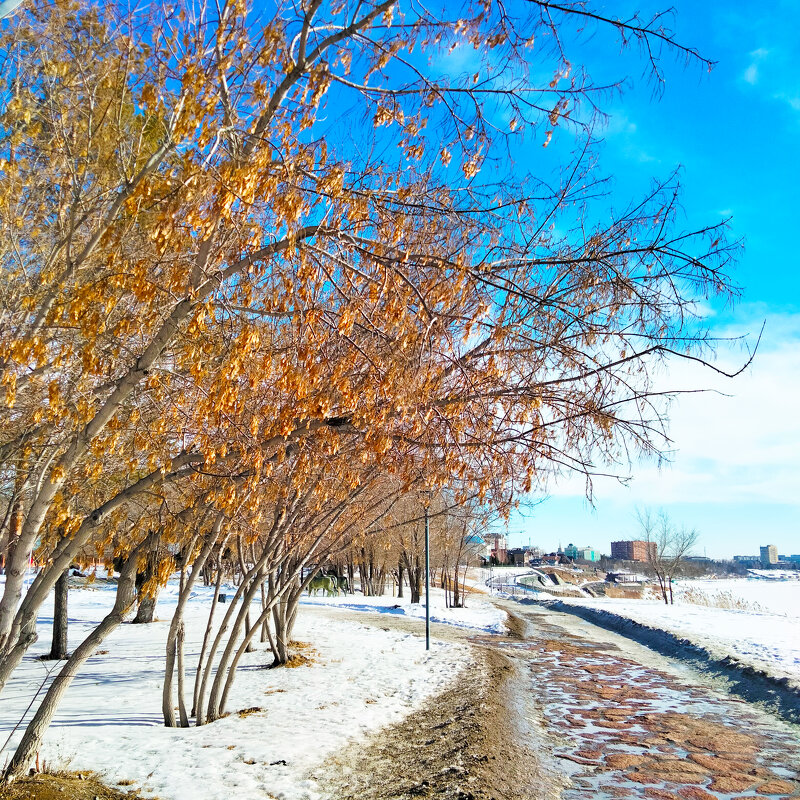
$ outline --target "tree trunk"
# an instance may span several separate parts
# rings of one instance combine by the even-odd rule
[[[16,500],[10,514],[4,571],[5,582],[0,604],[0,667],[0,688],[1,690],[7,677],[9,653],[16,648],[22,636],[15,636],[14,625],[15,614],[21,597],[25,574],[29,561],[29,551],[21,540],[23,517],[23,506],[21,500]],[[26,645],[25,649],[34,642],[35,638]],[[11,671],[16,667],[17,661]]]
[[[194,686],[193,697],[192,716],[200,717],[202,713],[202,705],[200,701],[201,683],[204,679],[205,672],[203,665],[205,655],[211,633],[223,576],[222,561],[222,555],[229,536],[227,534],[217,546],[216,568],[217,572],[213,597],[199,657]],[[210,568],[206,559],[203,569],[204,580],[210,580]]]
[[[181,727],[189,727],[189,721],[186,709],[184,692],[185,680],[184,653],[185,626],[182,620],[177,633],[176,641],[177,657],[177,685],[180,723]]]
[[[209,721],[204,707],[207,683],[211,675],[214,659],[233,618],[237,605],[241,599],[245,589],[241,584],[237,589],[234,597],[230,599],[219,629],[213,639],[210,647],[206,656],[205,665],[197,676],[200,676],[200,686],[197,693],[196,708],[196,725],[200,726],[216,718],[212,717]],[[249,602],[246,598],[245,602]]]
[[[182,562],[180,587],[178,599],[168,633],[166,647],[166,659],[164,684],[162,692],[162,710],[165,726],[175,728],[175,717],[172,702],[172,687],[173,675],[177,660],[180,722],[182,727],[188,727],[188,716],[185,709],[183,693],[184,680],[182,675],[183,663],[182,637],[184,628],[183,613],[193,586],[212,550],[222,523],[222,515],[220,515],[200,553],[194,563],[191,573],[186,577],[186,560],[194,548],[197,538],[197,534],[185,551],[185,556]]]
[[[136,624],[148,624],[153,622],[159,588],[152,585],[152,580],[155,576],[158,564],[158,549],[156,545],[147,555],[145,567],[141,572],[137,573],[136,580],[137,598],[139,605],[135,616],[132,622]]]
[[[154,596],[145,595],[140,602],[136,615],[132,621],[135,624],[146,624],[154,622],[154,614],[156,606],[157,598]]]
[[[226,674],[236,651],[236,640],[244,627],[246,631],[245,621],[249,615],[249,607],[256,594],[259,585],[264,575],[254,574],[243,580],[237,592],[242,591],[241,597],[242,605],[234,621],[228,641],[220,657],[215,676],[212,682],[206,712],[207,721],[212,722],[219,718],[221,712],[221,693],[226,681]],[[246,636],[245,640],[249,646],[251,640]],[[209,658],[213,657],[213,653]]]
[[[68,590],[69,570],[67,569],[61,575],[55,585],[55,592],[52,641],[51,648],[48,658],[52,660],[61,660],[67,658],[68,632]]]
[[[57,709],[60,702],[80,668],[110,633],[122,622],[124,615],[135,599],[135,583],[136,563],[138,555],[137,548],[132,553],[121,573],[117,588],[115,603],[111,611],[78,647],[66,662],[48,690],[33,718],[27,727],[21,741],[3,774],[5,781],[9,782],[23,775],[40,747],[44,735]]]
[[[220,566],[218,565],[217,577],[206,627],[197,666],[193,695],[192,717],[198,714],[199,705],[198,701],[200,689],[201,679],[203,672],[203,663],[213,625],[213,620],[217,605],[222,578],[222,571]],[[208,573],[204,570],[204,581]]]
[[[245,563],[243,550],[242,537],[238,535],[237,540],[237,545],[238,559],[242,576],[243,581],[247,572]],[[251,620],[249,606],[245,618],[245,630],[250,632],[251,626]],[[247,646],[247,652],[252,652],[256,649],[252,643]]]

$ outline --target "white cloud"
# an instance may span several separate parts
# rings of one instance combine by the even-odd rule
[[[638,132],[637,123],[631,119],[625,111],[619,111],[608,116],[606,121],[602,128],[603,137],[618,147],[627,159],[641,163],[659,162],[660,158],[647,151],[642,145],[641,137]]]
[[[744,72],[743,77],[744,81],[751,85],[755,85],[758,83],[760,76],[759,68],[761,63],[768,57],[769,51],[763,48],[758,48],[750,53],[751,62]]]
[[[660,469],[651,463],[637,464],[632,469],[632,479],[628,488],[611,479],[597,479],[594,490],[599,501],[611,500],[644,504],[681,503],[741,503],[800,504],[800,314],[768,316],[764,337],[751,367],[734,379],[725,378],[698,364],[685,361],[675,361],[660,382],[665,388],[691,391],[701,388],[709,391],[678,395],[671,405],[669,431],[674,450],[670,463]],[[721,346],[716,366],[733,372],[746,361],[747,355],[736,342]],[[574,496],[584,494],[584,482],[578,478],[562,480],[551,492],[556,496]],[[722,336],[747,330],[757,333],[762,322],[754,316],[744,317],[739,331],[721,331]]]
[[[637,124],[631,120],[624,111],[619,111],[608,116],[606,122],[602,127],[604,136],[607,138],[622,135],[630,135],[636,133],[637,129]]]
[[[787,104],[793,111],[800,111],[800,88],[795,73],[791,56],[795,49],[794,45],[788,46],[784,44],[769,49],[759,48],[749,53],[750,62],[742,74],[742,80],[751,86],[764,85],[776,89],[770,96],[774,100]]]

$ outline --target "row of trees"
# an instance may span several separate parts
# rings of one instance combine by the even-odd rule
[[[647,197],[613,211],[602,199],[602,180],[592,167],[591,117],[604,95],[566,49],[575,29],[589,24],[642,45],[656,77],[658,48],[675,46],[659,19],[608,19],[580,4],[482,2],[433,10],[395,0],[258,4],[246,0],[131,3],[34,0],[0,31],[0,382],[3,398],[0,451],[5,582],[0,604],[0,692],[36,639],[36,614],[62,574],[86,547],[116,559],[122,571],[114,609],[75,651],[46,695],[5,773],[8,779],[24,771],[59,700],[81,663],[121,620],[136,596],[136,578],[154,552],[167,553],[147,579],[157,585],[179,565],[183,588],[167,646],[164,716],[174,725],[171,676],[177,672],[180,725],[189,719],[183,695],[182,613],[193,582],[235,542],[243,577],[226,614],[227,635],[208,636],[192,699],[198,722],[219,716],[242,652],[262,630],[283,659],[308,567],[348,547],[358,547],[366,571],[377,562],[375,534],[410,518],[397,510],[418,490],[436,490],[452,505],[475,503],[504,514],[524,491],[542,490],[560,472],[593,473],[641,453],[657,456],[666,443],[663,393],[653,389],[653,373],[668,356],[702,357],[709,343],[696,318],[699,300],[734,292],[727,271],[732,249],[717,225],[687,232],[677,228],[675,183],[659,183]],[[517,143],[549,142],[557,128],[578,135],[580,146],[551,184],[529,176],[508,162]],[[418,588],[419,563],[401,546],[398,559]],[[34,551],[41,568],[23,598],[23,575]],[[260,595],[263,612],[248,621],[250,601]],[[454,51],[468,70],[447,66]]]

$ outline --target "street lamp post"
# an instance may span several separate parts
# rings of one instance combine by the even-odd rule
[[[425,585],[426,599],[425,603],[426,609],[426,623],[425,627],[426,633],[426,651],[430,651],[430,548],[429,525],[429,504],[427,501],[424,507],[425,539]]]

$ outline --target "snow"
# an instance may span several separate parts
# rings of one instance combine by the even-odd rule
[[[487,632],[500,634],[505,632],[506,614],[485,600],[471,594],[468,599],[466,608],[454,608],[446,609],[442,601],[443,595],[436,590],[432,590],[431,622],[450,624],[458,627],[478,629]],[[327,607],[360,611],[366,611],[405,616],[425,620],[425,603],[411,604],[406,600],[390,596],[376,597],[349,596],[329,597],[312,596],[303,601],[302,606],[323,605]]]
[[[724,602],[726,595],[736,597],[744,603],[753,606],[753,610],[762,610],[770,613],[795,617],[800,616],[800,581],[796,576],[794,580],[771,579],[767,580],[747,579],[726,579],[682,580],[674,585],[680,590],[678,597],[679,601],[684,590],[699,590],[712,599],[720,599]]]
[[[668,606],[659,600],[644,600],[609,598],[563,598],[564,603],[599,609],[656,629],[667,631],[704,648],[715,658],[722,659],[728,656],[776,678],[785,678],[800,688],[800,581],[774,582],[741,579],[733,580],[683,581],[676,585],[676,604]],[[739,608],[723,608],[686,602],[687,596],[729,605],[732,598],[741,600]]]
[[[408,632],[381,628],[385,614],[424,618],[424,605],[411,606],[407,599],[353,596],[304,600],[293,637],[310,644],[313,664],[295,668],[265,669],[271,658],[265,647],[243,658],[228,706],[230,715],[210,725],[179,730],[162,727],[161,702],[165,640],[177,589],[169,584],[158,601],[157,622],[149,625],[122,625],[78,673],[47,735],[40,755],[49,767],[98,771],[110,784],[126,779],[145,794],[168,800],[225,800],[231,796],[313,800],[321,796],[325,778],[320,765],[347,742],[407,716],[472,664],[469,645],[432,638],[430,653],[426,653],[423,638]],[[50,608],[46,608],[40,621],[40,640],[5,689],[0,717],[0,742],[5,740],[54,665],[34,658],[49,650]],[[114,587],[98,580],[93,586],[69,591],[70,646],[101,619],[113,602]],[[445,609],[441,591],[432,592],[432,619],[484,631],[501,631],[505,614],[477,595],[470,595],[468,609]],[[211,592],[200,586],[186,608],[187,701],[190,705],[193,677]],[[346,617],[349,610],[373,612],[376,624],[367,625]],[[0,756],[5,761],[22,732],[18,730]],[[243,718],[235,712],[255,707],[262,709]]]

